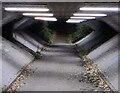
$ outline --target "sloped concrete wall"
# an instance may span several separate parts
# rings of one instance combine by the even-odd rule
[[[114,36],[112,39],[111,39],[103,44],[99,47],[90,53],[89,52],[88,56],[96,65],[97,63],[99,67],[105,77],[110,85],[113,89],[118,91],[118,41],[119,35]]]
[[[17,77],[15,76],[19,75],[21,69],[27,65],[34,59],[32,55],[22,49],[21,49],[17,46],[12,43],[1,37],[0,38],[1,40],[2,38],[2,46],[0,46],[0,50],[2,51],[2,56],[1,54],[2,58],[1,56],[2,60],[1,62],[2,64],[2,86],[3,90],[11,84],[9,83],[13,83],[11,82]]]
[[[108,16],[98,19],[96,19],[90,20],[86,22],[83,23],[87,25],[96,31],[100,30],[101,29],[106,30],[105,26],[106,27],[110,27],[109,28],[114,30],[118,32],[120,32],[119,29],[119,21],[120,13],[116,13],[113,15]],[[103,28],[103,26],[104,26],[104,27]]]
[[[88,50],[92,48],[92,47],[98,43],[104,38],[101,32],[99,31],[94,31],[88,35],[84,38],[77,42],[76,43],[77,46],[84,50]]]
[[[119,23],[118,25],[119,21],[119,19],[120,15],[119,17],[120,14],[117,13],[117,14],[107,17],[100,19],[115,29],[116,31],[120,32],[119,27]]]
[[[94,19],[90,20],[86,22],[83,23],[87,25],[96,31],[98,31],[101,27],[101,23],[99,19],[95,20],[97,19]]]
[[[2,11],[3,15],[2,18],[3,16],[2,22],[2,26],[8,23],[14,21],[12,20],[18,19],[22,17],[22,15],[18,14],[17,15],[13,13],[8,13],[4,14],[4,11],[3,13]],[[2,9],[2,8],[1,7],[1,9]]]
[[[38,42],[34,39],[30,37],[30,36],[23,32],[19,33],[15,32],[14,34],[13,32],[13,37],[22,44],[24,45],[35,52],[37,52],[38,49],[43,47],[43,45]]]
[[[29,31],[25,32],[25,33],[38,42],[43,45],[47,45],[49,44],[40,37],[36,35],[31,32],[27,32]]]
[[[2,92],[2,54],[0,50],[0,93]]]
[[[36,23],[36,21],[28,17],[23,17],[23,18],[15,23],[13,27],[14,30],[22,30],[27,27],[31,26],[35,21]]]

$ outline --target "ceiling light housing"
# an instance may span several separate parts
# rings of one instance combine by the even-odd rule
[[[36,20],[40,20],[49,21],[56,21],[58,20],[54,17],[35,17]]]
[[[74,16],[69,18],[73,19],[95,19],[95,17],[80,17],[79,17]]]
[[[47,8],[41,8],[29,7],[6,7],[5,10],[8,11],[20,12],[27,11],[32,11],[41,12],[39,11],[45,12],[50,10]]]
[[[118,11],[120,9],[117,7],[83,7],[78,10],[87,11]]]
[[[75,16],[86,16],[86,17],[90,16],[94,17],[99,16],[107,16],[107,14],[89,14],[77,13],[72,14]]]
[[[53,16],[53,14],[51,13],[23,13],[24,16]]]

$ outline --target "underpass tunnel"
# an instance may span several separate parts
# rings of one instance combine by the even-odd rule
[[[109,91],[113,92],[119,91],[118,82],[119,73],[118,69],[119,63],[119,31],[119,7],[119,2],[101,2],[97,3],[93,2],[47,2],[2,2],[2,34],[0,37],[2,41],[0,50],[2,51],[1,60],[2,58],[2,66],[0,69],[2,69],[2,82],[1,89],[2,87],[2,92],[7,91],[17,92],[24,91],[89,91],[93,91],[91,92],[100,91]]]

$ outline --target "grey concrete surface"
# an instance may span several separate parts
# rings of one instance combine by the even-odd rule
[[[1,0],[1,2],[119,2],[119,0],[59,0],[61,1],[57,0]]]
[[[81,78],[83,72],[85,72],[83,67],[81,65],[81,59],[75,55],[73,51],[74,51],[72,46],[56,45],[54,45],[48,48],[48,46],[46,50],[46,51],[41,54],[43,55],[41,59],[34,61],[31,67],[34,72],[34,73],[31,74],[31,76],[24,80],[24,85],[17,90],[18,91],[91,91],[97,89],[97,88],[92,85],[92,84],[84,82],[79,82],[79,81]],[[100,90],[99,88],[98,90]]]
[[[25,33],[21,31],[20,33],[20,31],[18,32],[13,33],[13,37],[19,42],[27,47],[35,52],[39,49],[43,47],[43,45],[41,44],[33,38],[28,35]]]
[[[0,38],[0,92],[2,92],[2,50],[1,52],[2,44],[2,40]]]
[[[120,14],[119,15],[117,10],[117,13],[108,17],[103,18],[100,20],[102,20],[115,29],[116,31],[120,32],[119,27],[119,20],[118,20],[120,16]],[[119,12],[120,13],[120,9]],[[119,7],[119,6],[118,5],[118,7]]]
[[[27,79],[23,80],[23,85],[17,91],[65,91],[91,91],[95,90],[102,91],[101,89],[95,87],[91,84],[87,82],[79,82],[80,78],[81,80],[82,75],[85,71],[81,64],[82,60],[75,54],[76,52],[74,49],[74,45],[70,45],[66,43],[63,41],[59,41],[60,37],[58,39],[59,42],[54,44],[48,47],[47,46],[45,51],[42,51],[42,58],[36,60],[32,63],[31,68],[33,72]],[[118,39],[118,35],[117,35],[111,39],[103,44],[99,47],[90,53],[88,55],[89,58],[93,60],[99,67],[105,78],[107,82],[113,90],[118,90]],[[2,68],[2,77],[6,77],[2,79],[3,84],[2,87],[5,88],[13,81],[20,72],[20,69],[25,66],[33,59],[32,56],[22,49],[19,48],[10,42],[3,39],[3,51],[1,47],[2,53],[4,55],[0,55],[3,57],[2,63],[3,61]],[[88,37],[90,38],[88,35],[87,39],[88,39],[87,43],[89,41]],[[79,42],[78,44],[83,44]]]
[[[20,20],[21,21],[16,22],[13,28],[16,29],[22,28],[22,24],[23,25],[25,26],[25,24],[29,25],[26,23],[29,19],[30,18],[25,17]],[[29,23],[30,23],[30,22],[29,21]],[[32,24],[32,23],[31,22],[31,24]]]
[[[67,44],[68,42],[67,37],[66,37],[62,35],[58,35],[57,33],[56,38],[54,42],[54,44],[58,44],[56,45],[61,44]]]
[[[0,46],[0,51],[2,51],[2,54],[0,58],[2,58],[2,62],[1,60],[0,62],[2,65],[2,86],[3,90],[7,88],[13,81],[17,76],[18,75],[20,74],[22,68],[29,64],[33,59],[34,59],[32,55],[20,48],[14,44],[1,37],[0,38],[1,40],[2,38],[2,46]]]
[[[100,42],[104,37],[103,33],[100,31],[94,31],[92,32],[84,38],[77,42],[76,43],[77,46],[84,50],[89,50],[90,49]]]
[[[10,13],[8,14],[6,13],[5,15],[2,11],[3,15],[2,18],[3,16],[2,22],[2,26],[3,26],[8,23],[14,21],[12,20],[18,19],[22,17],[22,15],[18,14],[17,15],[15,14]],[[1,7],[1,9],[2,9],[2,8]]]
[[[111,39],[103,44],[99,47],[90,53],[88,55],[89,58],[93,60],[93,63],[94,61],[96,65],[97,63],[101,71],[105,77],[107,81],[113,90],[118,91],[118,61],[119,63],[118,59],[119,55],[118,57],[118,40],[119,36],[117,35]]]

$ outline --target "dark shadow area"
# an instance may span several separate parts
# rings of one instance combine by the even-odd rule
[[[16,19],[11,22],[8,23],[3,26],[2,27],[2,36],[7,39],[12,41],[13,37],[13,33],[14,29],[13,28],[16,22],[22,19],[23,17]]]
[[[55,30],[55,32],[56,30],[58,34],[61,35],[67,35],[72,33],[76,31],[76,24],[70,24],[63,21],[64,22],[59,21],[61,22],[57,21],[59,22],[53,22],[49,23],[49,26],[50,28]]]

